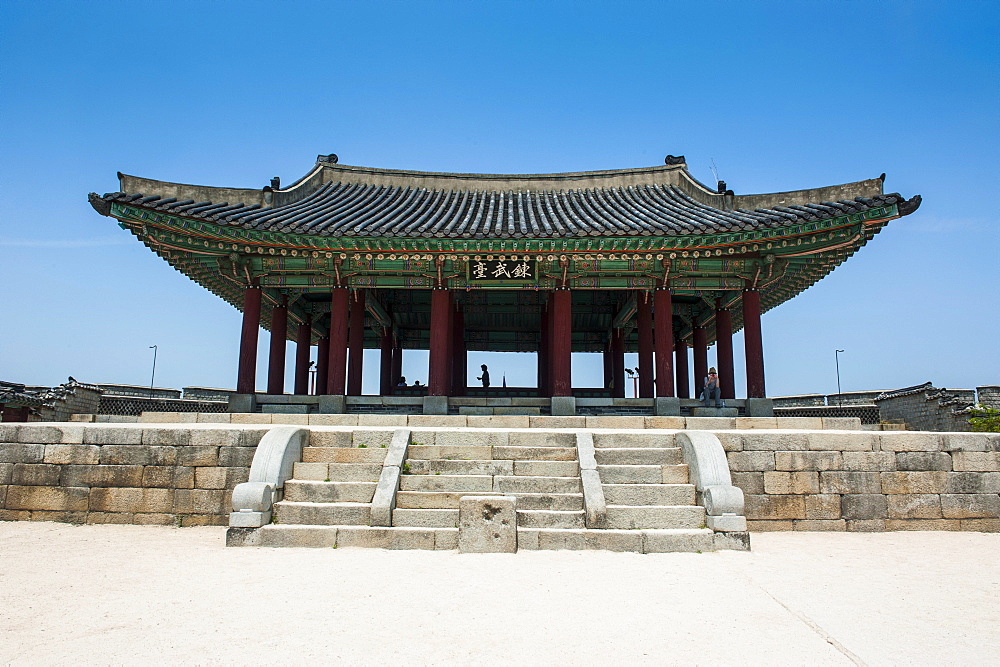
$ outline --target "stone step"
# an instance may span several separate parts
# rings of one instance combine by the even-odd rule
[[[575,461],[466,460],[416,459],[407,459],[406,474],[423,475],[484,475],[493,476],[498,475],[553,476],[574,477],[579,476],[579,464]]]
[[[371,503],[377,484],[376,482],[336,482],[289,480],[284,484],[284,500],[299,502],[331,503],[340,502],[348,502]]]
[[[657,433],[634,432],[617,432],[605,433],[595,432],[593,436],[595,448],[671,448],[675,447],[673,434]]]
[[[276,524],[334,525],[370,525],[370,503],[332,503],[298,502],[283,500],[273,505]]]
[[[509,460],[505,461],[483,460],[450,460],[432,459],[424,460],[411,458],[406,461],[406,474],[421,475],[431,475],[439,473],[443,475],[514,475],[514,462]]]
[[[496,459],[520,461],[577,461],[576,447],[540,446],[536,447],[530,446],[494,446],[492,450],[492,458]]]
[[[680,448],[619,448],[603,449],[597,448],[595,452],[596,461],[600,465],[670,465],[683,464],[683,456]]]
[[[507,445],[517,447],[543,447],[576,448],[576,433],[568,432],[527,430],[509,431]]]
[[[579,493],[582,488],[578,477],[523,476],[515,475],[511,476],[499,475],[495,476],[473,475],[419,475],[405,474],[400,476],[400,491],[427,491],[462,492],[469,496],[486,491],[495,491],[503,493]]]
[[[302,462],[337,463],[374,463],[383,464],[388,448],[322,447],[314,447],[310,446],[303,448]]]
[[[518,548],[526,550],[603,550],[621,552],[654,553],[671,552],[701,552],[714,550],[714,536],[710,529],[667,529],[643,530],[587,529],[518,528]]]
[[[491,446],[462,446],[412,445],[408,448],[408,460],[430,460],[434,459],[453,460],[471,460],[475,461],[490,460],[497,458],[510,458],[508,457],[493,457]]]
[[[579,477],[508,476],[497,476],[493,478],[494,489],[501,492],[514,493],[578,493],[582,491],[582,486]]]
[[[423,460],[457,460],[474,461],[493,460],[538,461],[576,461],[576,447],[538,446],[467,446],[411,445],[408,449],[408,461]]]
[[[377,481],[380,477],[383,466],[377,463],[325,463],[302,462],[294,464],[293,473],[293,478],[297,480],[318,481]]]
[[[607,509],[607,524],[608,528],[631,529],[658,528],[666,529],[699,528],[705,526],[705,511],[703,507],[690,505],[670,506],[642,506],[614,505],[608,504]]]
[[[607,503],[617,505],[692,505],[696,504],[694,484],[643,484],[629,483],[627,484],[602,484],[605,497]]]
[[[527,510],[582,510],[584,506],[582,493],[561,493],[557,494],[539,493],[517,493],[505,495],[515,495],[517,499],[517,508]]]
[[[359,547],[393,549],[455,550],[458,545],[458,528],[403,527],[376,527],[356,525],[303,526],[279,524],[262,527],[259,532],[259,546],[274,547],[304,547],[331,548]]]
[[[579,465],[577,461],[525,461],[519,460],[513,462],[513,475],[518,476],[570,477],[579,477]]]
[[[499,492],[490,491],[476,492],[465,492],[443,491],[433,492],[411,491],[398,491],[396,499],[396,507],[403,509],[458,509],[461,496],[476,495],[505,495]]]
[[[517,509],[518,531],[522,528],[560,528],[564,529],[585,528],[584,515],[584,510],[529,510]]]
[[[503,493],[495,491],[470,493],[466,492],[435,492],[401,491],[397,493],[397,508],[404,509],[458,509],[460,497],[470,495],[513,495],[517,497],[517,508],[522,509],[575,510],[583,509],[583,499],[581,493]]]
[[[473,495],[479,492],[494,490],[494,477],[482,475],[424,475],[402,474],[400,478],[400,491],[433,491],[462,492],[466,495]]]
[[[393,526],[432,527],[458,527],[459,509],[422,509],[398,508],[393,511],[392,520]]]
[[[688,483],[689,473],[687,465],[681,464],[673,465],[598,465],[598,469],[602,483],[625,484],[638,483],[655,484],[659,483],[676,484]]]
[[[397,549],[456,550],[458,545],[458,529],[451,527],[374,527],[362,525],[307,525],[273,524],[262,527],[257,534],[257,545],[263,547],[337,548],[356,547]],[[654,529],[644,530],[529,528],[518,528],[518,549],[523,550],[604,550],[620,552],[654,553],[673,552],[702,552],[715,550],[713,532],[707,529]]]

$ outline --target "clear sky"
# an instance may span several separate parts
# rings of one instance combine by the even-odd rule
[[[116,171],[157,179],[223,186],[262,187],[276,174],[289,184],[310,170],[317,154],[335,152],[344,164],[435,171],[518,173],[596,170],[659,165],[666,154],[684,154],[695,178],[713,184],[712,164],[736,193],[774,192],[855,181],[887,173],[886,191],[925,198],[918,212],[889,226],[830,276],[762,318],[769,395],[837,391],[833,351],[839,348],[843,391],[896,388],[929,381],[954,389],[1000,383],[1000,196],[1000,2],[711,2],[166,2],[118,1],[60,2],[1,0],[0,19],[0,379],[52,385],[72,376],[90,382],[149,383],[152,344],[159,350],[156,385],[234,387],[241,314],[170,267],[87,204],[87,193],[117,191]],[[534,383],[534,357],[512,354],[489,358],[495,385],[505,372],[510,385]],[[600,364],[589,355],[574,355],[574,384],[599,384]],[[426,380],[426,358],[413,353],[403,369],[408,378]],[[377,351],[367,355],[366,392],[376,390]],[[264,377],[267,334],[262,332],[260,374]],[[470,370],[486,357],[470,355]]]

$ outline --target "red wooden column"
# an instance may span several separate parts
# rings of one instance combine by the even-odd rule
[[[362,290],[357,290],[351,303],[349,320],[350,326],[348,347],[350,352],[348,364],[347,383],[347,395],[358,396],[362,395],[362,381],[364,342],[364,326],[366,299],[366,292]]]
[[[605,345],[602,352],[603,370],[603,387],[606,389],[611,388],[613,384],[613,349],[612,345],[613,333],[612,333]]]
[[[450,388],[452,360],[451,338],[452,324],[452,304],[451,291],[444,289],[434,289],[431,294],[431,315],[428,383],[428,396],[447,396]]]
[[[254,285],[245,289],[238,370],[237,393],[242,394],[248,394],[255,393],[256,385],[256,363],[262,290]]]
[[[694,393],[696,398],[700,396],[703,388],[704,379],[707,375],[708,367],[707,330],[702,326],[696,326],[693,330]]]
[[[267,390],[267,394],[283,394],[286,356],[287,326],[288,311],[287,306],[287,296],[282,301],[282,305],[273,307],[272,312]]]
[[[540,314],[539,348],[537,355],[537,384],[539,397],[546,397],[550,396],[549,386],[550,352],[550,324],[549,311],[547,305],[543,305]]]
[[[455,311],[452,315],[452,345],[454,357],[452,367],[452,381],[451,396],[462,396],[466,395],[467,375],[467,352],[465,338],[464,311]]]
[[[348,337],[349,303],[349,290],[345,288],[336,288],[332,290],[327,381],[324,393],[332,395],[344,395],[345,387]]]
[[[719,297],[716,301],[716,351],[720,388],[720,396],[724,399],[731,399],[735,398],[734,382],[735,378],[734,369],[731,314],[729,310],[723,307],[723,299]]]
[[[403,350],[399,341],[395,339],[392,352],[392,363],[391,382],[392,388],[396,386],[402,374]]]
[[[393,378],[392,373],[393,349],[393,338],[391,326],[385,326],[380,341],[380,387],[379,391],[380,395],[385,396],[390,395],[394,386],[398,378]]]
[[[296,361],[294,379],[294,394],[299,395],[305,395],[309,393],[309,367],[312,329],[311,324],[311,314],[307,314],[304,322],[298,325],[296,335]]]
[[[625,334],[623,328],[618,328],[613,330],[611,342],[611,367],[613,388],[612,397],[625,398],[625,375],[624,366],[625,344]]]
[[[674,397],[674,384],[672,362],[674,344],[673,339],[672,305],[671,294],[669,290],[656,290],[653,297],[654,319],[654,331],[655,367],[656,371],[655,384],[656,397]]]
[[[760,295],[758,290],[751,288],[743,290],[743,308],[745,355],[748,398],[762,398],[766,397],[765,388],[763,355],[760,316]]]
[[[571,291],[566,289],[553,291],[551,304],[552,334],[551,359],[552,397],[572,396],[571,360],[572,332],[572,310]]]
[[[639,385],[639,398],[652,398],[654,393],[653,372],[653,329],[651,300],[647,294],[637,294],[638,359]]]
[[[329,360],[330,342],[329,335],[323,337],[318,341],[317,350],[317,367],[315,395],[325,395],[328,379]]]
[[[690,379],[688,355],[688,345],[682,340],[677,340],[675,344],[676,359],[675,364],[675,382],[676,394],[678,398],[690,398]]]

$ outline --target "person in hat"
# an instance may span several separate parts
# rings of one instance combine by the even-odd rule
[[[715,367],[710,367],[708,374],[704,379],[702,397],[705,407],[713,407],[709,404],[714,400],[714,407],[719,408],[723,407],[721,396],[721,390],[719,384],[719,380]]]

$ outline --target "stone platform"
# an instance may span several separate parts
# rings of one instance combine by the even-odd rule
[[[587,545],[643,551],[705,547],[709,530],[714,545],[721,535],[747,531],[796,530],[871,531],[914,530],[1000,531],[1000,434],[861,430],[857,420],[744,418],[578,417],[380,415],[179,415],[174,423],[148,413],[141,424],[57,423],[0,423],[0,520],[228,526],[235,505],[234,541],[285,540],[274,527],[298,526],[296,534],[320,544],[426,545],[454,548],[462,520],[462,498],[474,496],[512,501],[519,548],[583,548]],[[744,502],[739,513],[720,496],[703,476],[713,470],[729,476],[720,484],[739,491]],[[694,442],[710,437],[721,454],[711,466],[699,461]],[[300,450],[274,446],[290,432],[297,434]],[[246,481],[272,485],[254,494],[238,492]],[[400,430],[409,434],[406,444],[392,444]],[[293,417],[310,423],[280,423]]]

